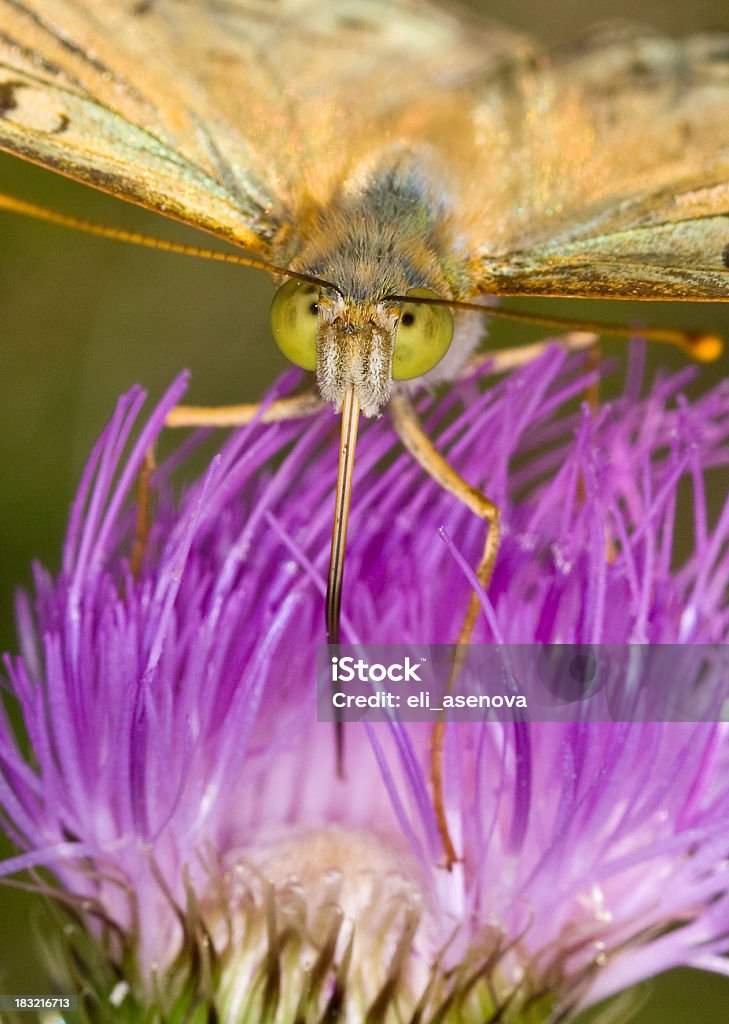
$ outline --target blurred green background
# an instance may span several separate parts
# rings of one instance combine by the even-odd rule
[[[71,496],[92,441],[107,419],[118,394],[135,382],[142,382],[155,398],[183,366],[192,370],[191,402],[217,404],[255,399],[286,365],[268,335],[268,306],[273,289],[268,279],[253,271],[167,255],[89,237],[3,213],[0,217],[0,480],[0,649],[15,649],[12,606],[14,589],[28,582],[31,562],[35,557],[55,570]],[[706,28],[729,28],[729,5],[700,0],[691,3],[656,0],[560,0],[546,5],[519,0],[474,1],[471,6],[553,43],[566,40],[592,21],[624,16],[678,34]],[[205,237],[0,154],[0,190],[104,223],[207,244]],[[729,1019],[729,980],[679,970],[651,985],[638,1021],[648,1024],[714,1024]],[[42,975],[27,935],[33,898],[0,887],[0,990],[13,992],[44,991]],[[729,311],[713,306],[655,304],[649,308],[650,322],[729,331]],[[638,305],[530,303],[529,308],[631,321],[647,320],[648,313]],[[497,325],[493,332],[503,341],[536,336],[519,328]],[[679,366],[681,357],[669,351],[661,358]],[[714,373],[726,373],[726,360]]]

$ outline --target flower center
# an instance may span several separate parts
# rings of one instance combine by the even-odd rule
[[[267,1014],[281,1014],[281,1020],[318,1019],[337,1003],[343,1008],[344,1019],[363,1020],[386,992],[391,1006],[412,1011],[427,983],[431,944],[423,884],[412,855],[375,836],[352,829],[328,827],[270,838],[245,851],[232,868],[226,926],[229,952],[220,988],[223,1019],[267,1019]]]

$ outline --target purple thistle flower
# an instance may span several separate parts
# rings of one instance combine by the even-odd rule
[[[330,412],[306,424],[251,425],[227,439],[205,473],[179,496],[173,480],[200,437],[187,440],[156,472],[157,507],[144,565],[136,578],[128,568],[135,520],[128,496],[143,458],[185,387],[178,380],[131,443],[144,395],[137,389],[124,396],[90,457],[73,509],[58,579],[35,567],[35,596],[18,600],[21,654],[5,661],[33,756],[27,761],[7,719],[0,720],[0,801],[5,829],[20,851],[2,873],[49,868],[76,921],[76,962],[85,957],[97,1000],[85,1007],[89,1019],[116,1019],[117,1007],[177,1007],[214,1002],[221,1021],[315,1021],[342,1013],[345,1020],[552,1021],[668,967],[685,964],[725,972],[729,946],[729,764],[726,726],[647,723],[507,725],[450,723],[446,728],[444,789],[448,824],[460,861],[447,871],[429,782],[430,725],[347,725],[345,779],[336,777],[331,726],[316,721],[315,649],[323,639],[323,601],[335,460]],[[504,538],[475,639],[511,643],[708,643],[728,640],[729,502],[710,523],[704,494],[707,471],[726,465],[729,451],[729,389],[723,385],[692,403],[681,397],[691,371],[659,379],[641,399],[642,350],[635,346],[625,393],[593,417],[578,404],[591,373],[556,347],[485,391],[478,374],[437,403],[423,395],[419,407],[431,433],[468,480],[485,488],[504,510]],[[357,462],[342,639],[383,643],[451,643],[458,636],[485,527],[393,447],[392,432],[384,419],[364,429]],[[690,482],[692,509],[678,501],[679,485]]]

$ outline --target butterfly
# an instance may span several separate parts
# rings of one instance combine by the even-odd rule
[[[620,24],[595,28],[573,45],[548,53],[526,37],[465,12],[413,0],[42,0],[0,0],[0,148],[210,233],[249,252],[280,284],[270,312],[274,339],[293,362],[316,373],[320,394],[343,413],[327,604],[327,636],[338,641],[342,579],[354,451],[360,413],[375,415],[388,405],[404,444],[442,484],[459,495],[490,524],[478,575],[485,586],[497,555],[499,519],[497,506],[463,482],[423,436],[407,396],[409,381],[449,379],[462,367],[480,336],[469,308],[484,295],[729,300],[729,34],[711,33],[674,41],[643,28]]]

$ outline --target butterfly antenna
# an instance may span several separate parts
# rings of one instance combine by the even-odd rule
[[[193,245],[175,242],[146,235],[139,232],[115,228],[71,216],[0,193],[0,208],[50,223],[89,234],[156,250],[266,270],[272,273],[294,278],[336,291],[340,290],[330,283],[314,276],[292,271],[256,257],[247,257],[239,254],[204,248]]]
[[[345,392],[342,408],[341,434],[333,525],[326,597],[326,629],[328,645],[337,645],[340,641],[340,625],[341,601],[347,531],[351,498],[353,470],[360,406],[352,385]],[[344,764],[344,723],[338,716],[335,722],[336,759],[338,776],[343,778]]]
[[[399,301],[443,305],[453,308],[479,312],[493,317],[567,331],[576,330],[606,336],[644,339],[648,341],[672,345],[697,362],[710,362],[720,358],[724,347],[722,338],[715,333],[655,327],[633,327],[612,323],[549,316],[514,310],[500,306],[486,306],[476,303],[417,296],[391,296]]]

